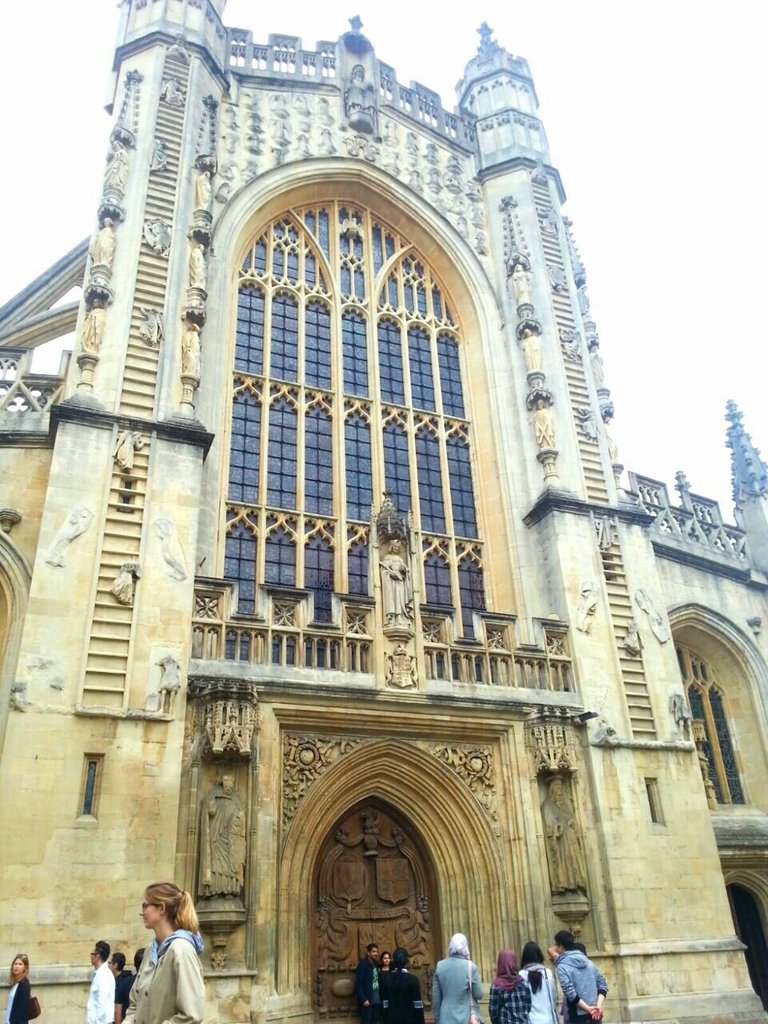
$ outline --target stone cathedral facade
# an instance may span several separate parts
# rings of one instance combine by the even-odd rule
[[[768,903],[768,476],[734,405],[728,412],[737,526],[679,476],[676,491],[621,467],[597,333],[558,171],[552,166],[528,63],[499,46],[485,25],[450,114],[424,85],[401,85],[354,20],[340,39],[305,50],[300,39],[225,27],[225,0],[123,0],[103,183],[88,239],[0,310],[0,736],[3,957],[27,950],[45,1015],[71,1021],[83,1014],[91,943],[102,938],[129,954],[148,941],[138,914],[144,885],[167,876],[193,892],[204,933],[209,1020],[219,1022],[333,1021],[355,1017],[351,977],[365,943],[408,947],[424,990],[452,931],[465,931],[487,986],[499,949],[573,928],[610,980],[609,1018],[626,1021],[764,1021]],[[73,358],[48,377],[30,370],[35,347],[74,330]]]

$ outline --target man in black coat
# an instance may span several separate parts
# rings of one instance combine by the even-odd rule
[[[378,965],[379,950],[377,943],[369,943],[366,948],[366,956],[359,961],[356,971],[356,996],[359,1009],[361,1024],[376,1024],[380,1018],[381,1007],[380,976]]]
[[[384,1024],[424,1024],[424,1009],[418,978],[411,974],[406,969],[409,955],[406,949],[398,947],[393,954],[392,969],[389,973],[383,1004]]]

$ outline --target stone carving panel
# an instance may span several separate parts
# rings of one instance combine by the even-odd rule
[[[498,822],[497,797],[493,753],[490,747],[478,745],[451,745],[439,744],[430,748],[433,755],[454,772],[470,790],[475,798],[494,823]]]
[[[287,734],[283,738],[283,770],[282,821],[283,829],[287,830],[295,815],[301,802],[318,778],[334,763],[357,747],[363,741],[354,738],[305,737]]]
[[[541,773],[572,772],[577,770],[576,741],[572,727],[562,722],[543,720],[526,725],[526,744],[530,752],[535,776]]]
[[[64,524],[60,528],[46,557],[46,563],[51,566],[58,567],[65,567],[64,557],[65,553],[72,541],[83,534],[89,527],[93,521],[94,513],[86,507],[78,507],[71,510]]]

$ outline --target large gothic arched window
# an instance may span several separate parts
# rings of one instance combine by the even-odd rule
[[[473,478],[472,440],[462,370],[462,335],[449,298],[426,261],[402,235],[366,211],[338,201],[292,211],[276,219],[253,243],[240,270],[232,399],[225,574],[239,582],[239,612],[253,615],[259,585],[303,588],[313,594],[316,621],[333,621],[332,593],[368,595],[370,506],[387,490],[398,509],[411,511],[422,548],[421,591],[427,604],[455,608],[458,634],[474,637],[473,613],[485,608],[483,564]]]
[[[711,665],[686,646],[678,645],[676,649],[681,673],[694,723],[700,723],[704,736],[700,744],[706,756],[708,775],[718,802],[722,804],[744,804],[745,800],[742,784],[732,742],[724,690]]]

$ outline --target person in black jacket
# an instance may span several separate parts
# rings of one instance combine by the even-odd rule
[[[395,950],[392,959],[392,968],[389,973],[386,987],[384,991],[383,1010],[384,1024],[424,1024],[424,1005],[421,997],[419,979],[406,971],[409,955],[405,948],[400,947]]]
[[[29,1018],[30,985],[29,978],[29,960],[26,954],[18,953],[14,958],[11,965],[9,979],[10,989],[8,999],[8,1007],[5,1018],[9,1024],[28,1024]]]
[[[361,1024],[377,1024],[380,1016],[381,1002],[378,961],[379,950],[377,943],[369,943],[366,948],[366,956],[359,961],[356,971],[355,990],[360,1016]]]

